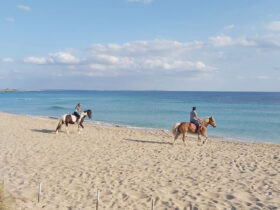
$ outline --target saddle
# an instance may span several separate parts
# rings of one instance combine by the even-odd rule
[[[194,131],[194,134],[197,130],[197,127],[194,123],[190,123],[190,127],[193,133]],[[202,126],[201,125],[199,130],[201,131],[202,130]]]
[[[75,112],[71,114],[74,115],[76,117],[76,121],[74,122],[78,122],[78,121],[80,117],[81,116],[77,113]]]

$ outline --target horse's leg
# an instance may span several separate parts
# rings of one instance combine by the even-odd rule
[[[186,146],[186,142],[185,141],[188,130],[188,124],[183,124],[185,125],[181,126],[181,132],[183,135],[182,136],[182,140],[185,146]]]
[[[61,131],[62,127],[62,126],[64,123],[64,121],[61,121],[61,127],[60,125],[59,131]]]
[[[208,137],[208,135],[206,133],[206,128],[203,127],[201,133],[201,135],[205,137],[205,138],[202,143],[203,144],[207,141]]]
[[[80,122],[78,122],[78,134],[80,134]]]
[[[78,124],[78,131],[79,135],[82,130],[81,126],[82,125]]]
[[[78,123],[78,133],[80,133],[80,130],[81,132],[84,127],[83,125],[82,125],[82,121]]]
[[[80,120],[79,118],[78,125],[78,133],[80,133],[80,130],[81,132],[84,127],[82,123],[83,123],[84,119],[85,118],[81,118]],[[81,126],[82,129],[80,129]]]
[[[62,121],[61,119],[58,124],[55,132],[56,132],[56,134],[60,131],[61,131],[62,126],[64,123],[63,119]]]
[[[184,131],[183,134],[183,135],[182,139],[185,146],[186,146],[186,142],[185,141],[186,137],[186,133],[188,132]]]
[[[66,123],[66,131],[68,135],[69,133],[68,126],[68,122],[66,121],[65,125]]]
[[[55,132],[56,132],[57,135],[58,131],[62,130],[61,129],[61,125],[62,127],[61,119],[58,124]]]
[[[180,134],[181,133],[177,131],[177,132],[174,138],[173,144],[174,146],[175,142]]]
[[[198,132],[198,133],[198,141],[197,145],[199,145],[200,141],[201,143],[200,132]]]
[[[208,141],[208,135],[207,134],[203,135],[205,136],[205,138],[203,142],[203,144],[206,143],[207,139]]]

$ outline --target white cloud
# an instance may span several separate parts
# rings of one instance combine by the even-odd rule
[[[279,50],[280,48],[280,34],[269,34],[271,35],[267,35],[259,37],[258,37],[254,40],[258,49],[262,50],[263,52],[268,51],[266,52],[273,50]]]
[[[2,61],[7,63],[11,63],[15,61],[11,58],[3,58]]]
[[[126,0],[129,2],[141,2],[146,3],[150,3],[154,0]]]
[[[137,41],[125,43],[121,45],[117,44],[113,44],[103,45],[97,44],[92,46],[92,53],[93,55],[97,54],[101,54],[104,52],[108,53],[109,51],[111,55],[121,55],[134,56],[138,57],[140,56],[144,56],[148,54],[158,55],[162,56],[163,55],[167,55],[169,56],[171,52],[173,54],[172,55],[185,53],[195,49],[199,49],[203,47],[204,43],[199,41],[189,42],[184,42],[186,43],[176,41],[156,39],[155,40],[141,41]]]
[[[157,70],[166,70],[185,71],[194,71],[192,70],[201,71],[210,71],[216,69],[205,65],[203,62],[199,61],[193,62],[194,61],[175,60],[170,60],[166,58],[159,58],[157,59],[147,59],[143,61],[142,66],[143,67],[147,69],[159,71]]]
[[[46,57],[33,57],[33,56],[25,58],[24,61],[25,63],[42,64],[75,64],[79,63],[79,59],[75,58],[74,56],[67,52],[57,52],[55,53],[51,53]]]
[[[101,64],[90,64],[89,67],[94,70],[101,71],[102,71],[106,70],[106,66]]]
[[[7,22],[15,22],[15,19],[10,17],[5,19]]]
[[[251,47],[249,46],[255,46],[258,44],[253,40],[249,40],[244,38],[242,39],[235,40],[237,41],[235,43],[238,45]]]
[[[268,76],[264,75],[258,75],[256,78],[259,80],[268,80],[270,78]]]
[[[212,45],[216,47],[235,46],[233,45],[248,46],[255,46],[258,44],[253,40],[249,40],[245,38],[242,38],[234,40],[232,37],[228,36],[222,34],[215,37],[210,37],[209,39]]]
[[[236,26],[233,24],[227,26],[226,27],[225,25],[224,30],[230,30],[234,28]]]
[[[106,45],[100,44],[95,44],[86,49],[75,49],[50,53],[45,56],[36,56],[26,57],[24,60],[25,63],[31,63],[35,64],[48,65],[48,69],[62,73],[67,72],[71,75],[74,71],[80,75],[102,76],[133,75],[165,75],[169,76],[183,74],[190,78],[197,78],[203,75],[211,75],[216,74],[217,70],[222,68],[221,59],[228,59],[227,53],[230,49],[229,47],[234,47],[236,51],[241,47],[248,47],[254,50],[263,50],[268,53],[267,49],[280,49],[280,36],[258,37],[254,37],[254,39],[250,39],[242,37],[234,38],[224,34],[214,37],[210,37],[208,42],[195,41],[191,42],[182,42],[170,40],[157,39],[153,40],[144,40],[122,43],[111,43]],[[261,75],[254,78],[261,80],[267,79],[267,77]],[[224,51],[220,51],[221,47],[229,46]],[[220,66],[218,69],[216,65]]]
[[[223,35],[218,35],[220,36],[212,37],[209,38],[213,45],[216,46],[227,46],[234,45],[234,43],[233,39],[229,36]]]
[[[70,51],[75,53],[81,58],[79,59],[69,52],[60,52],[50,53],[46,56],[42,57],[31,56],[24,59],[24,63],[29,63],[45,65],[49,65],[49,68],[56,69],[55,65],[64,65],[68,72],[78,71],[80,76],[81,75],[104,76],[109,75],[144,74],[153,74],[164,73],[169,74],[173,72],[189,72],[190,76],[205,73],[209,73],[216,69],[197,57],[194,59],[191,58],[192,52],[199,50],[204,46],[203,42],[196,41],[192,42],[182,42],[156,39],[156,40],[139,41],[129,42],[121,44],[117,44],[113,43],[105,45],[99,44],[94,45],[88,49],[84,50]]]
[[[109,55],[101,54],[96,56],[98,57],[97,58],[99,61],[111,64],[117,64],[120,60],[118,57]]]
[[[29,11],[32,9],[28,6],[22,5],[17,5],[17,9],[18,8],[25,11]]]
[[[267,29],[269,30],[276,31],[280,31],[280,21],[273,21],[275,22],[270,22],[272,23],[268,24]]]
[[[100,45],[100,44],[93,45],[90,51],[90,55],[87,59],[90,69],[98,71],[118,71],[120,74],[122,70],[133,72],[138,72],[147,73],[164,71],[168,72],[173,71],[189,71],[198,72],[215,70],[215,68],[211,67],[200,61],[191,61],[187,59],[187,55],[190,54],[190,51],[202,48],[205,43],[196,41],[189,43],[184,43],[175,41],[155,39],[157,40],[128,42],[121,45],[117,44]]]
[[[74,56],[67,52],[58,52],[54,53],[50,53],[48,57],[48,61],[51,63],[62,64],[75,64],[79,63],[79,59],[75,58]]]
[[[47,59],[43,57],[34,57],[30,56],[32,57],[28,57],[24,59],[25,64],[26,63],[41,64],[46,64],[47,63]]]

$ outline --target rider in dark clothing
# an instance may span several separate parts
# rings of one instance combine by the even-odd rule
[[[195,124],[197,129],[196,132],[199,133],[200,128],[200,124],[199,120],[200,120],[196,111],[196,107],[193,107],[191,112],[190,113],[190,122]]]

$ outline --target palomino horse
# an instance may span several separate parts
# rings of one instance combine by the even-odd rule
[[[56,129],[56,133],[58,133],[58,131],[61,131],[61,128],[64,123],[66,126],[67,135],[69,133],[68,130],[68,124],[73,124],[77,123],[78,125],[78,131],[80,131],[80,127],[84,128],[83,124],[82,123],[87,115],[90,120],[92,116],[92,111],[90,110],[85,110],[87,111],[83,111],[80,115],[80,117],[77,122],[77,118],[76,116],[72,114],[73,115],[67,114],[63,115],[60,119]]]
[[[188,132],[192,133],[196,133],[196,129],[193,128],[192,123],[187,122],[184,122],[180,123],[175,123],[173,127],[172,132],[174,136],[174,140],[173,145],[180,134],[183,134],[182,141],[183,139],[184,144],[186,144],[185,141],[186,136]],[[203,144],[205,143],[208,138],[208,135],[206,134],[207,130],[207,126],[210,124],[212,127],[216,127],[216,125],[214,117],[210,116],[211,117],[204,118],[202,123],[201,124],[201,129],[198,133],[198,145],[201,140],[200,135],[206,137],[203,142]]]

